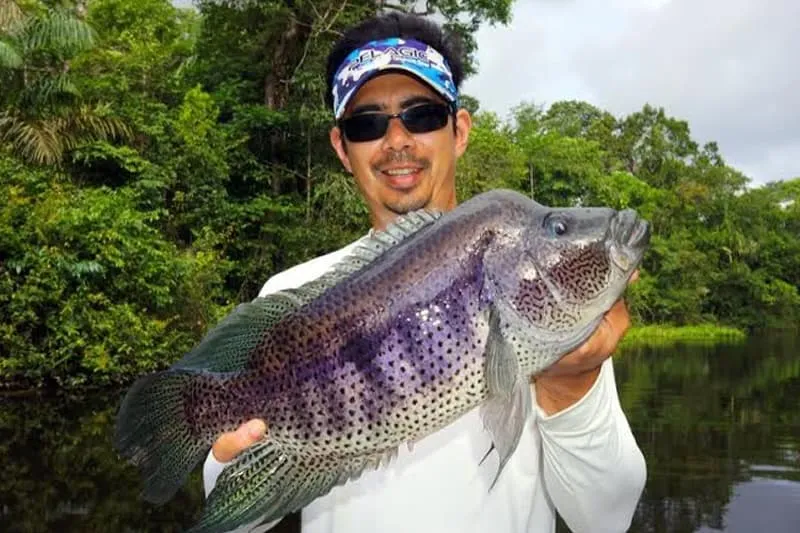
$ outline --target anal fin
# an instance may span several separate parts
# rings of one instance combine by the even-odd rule
[[[396,449],[358,457],[300,457],[286,451],[283,446],[267,439],[248,449],[231,464],[223,470],[207,500],[201,520],[186,533],[217,533],[238,530],[244,525],[250,524],[254,528],[262,524],[273,522],[306,506],[314,500],[326,494],[336,486],[357,478],[367,469],[376,468],[396,455]]]

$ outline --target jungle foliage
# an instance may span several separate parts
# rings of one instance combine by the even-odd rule
[[[116,384],[174,361],[234,305],[253,297],[271,274],[352,241],[369,229],[365,206],[327,143],[332,118],[324,103],[324,63],[328,49],[346,27],[383,9],[425,9],[466,38],[469,72],[478,71],[471,32],[479,25],[508,23],[512,0],[369,1],[365,0],[197,0],[194,9],[178,9],[167,0],[0,0],[0,382],[72,386]],[[649,324],[719,324],[747,330],[794,327],[800,317],[800,179],[777,181],[757,187],[726,162],[715,143],[697,144],[687,123],[652,105],[620,118],[585,102],[561,101],[546,107],[523,101],[507,118],[483,111],[475,98],[464,98],[476,117],[470,146],[458,169],[458,189],[461,200],[488,188],[511,187],[553,206],[592,205],[635,208],[653,223],[654,241],[629,302],[636,321]]]

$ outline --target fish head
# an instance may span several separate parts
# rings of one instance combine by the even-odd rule
[[[555,337],[553,341],[572,346],[579,344],[593,331],[604,313],[622,296],[632,276],[637,269],[649,244],[650,226],[632,210],[619,211],[607,208],[549,208],[535,203],[516,213],[516,231],[508,232],[500,246],[507,249],[500,264],[490,269],[501,299],[514,310],[517,317],[528,327]]]

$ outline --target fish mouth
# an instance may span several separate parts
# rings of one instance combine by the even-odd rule
[[[639,264],[649,243],[651,234],[650,224],[639,217],[635,211],[628,209],[619,212],[612,218],[610,229],[610,256],[615,265],[624,271],[632,273]]]

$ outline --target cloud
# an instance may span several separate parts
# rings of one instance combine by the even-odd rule
[[[602,3],[595,0],[517,0],[511,27],[482,28],[478,34],[480,73],[465,83],[464,91],[477,97],[484,107],[505,115],[511,107],[524,100],[547,104],[564,99],[582,99],[618,115],[634,112],[647,103],[664,107],[669,115],[688,121],[697,142],[717,141],[728,163],[749,175],[756,183],[800,176],[800,72],[795,55],[800,48],[800,33],[796,30],[800,16],[800,1],[791,0],[611,0]]]

